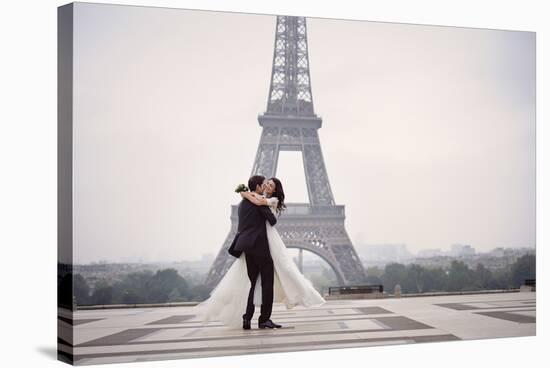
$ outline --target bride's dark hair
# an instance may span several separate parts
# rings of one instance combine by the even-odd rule
[[[272,180],[275,184],[276,187],[274,192],[272,193],[272,197],[276,197],[278,199],[277,208],[276,210],[278,215],[280,215],[282,211],[286,209],[286,206],[284,202],[285,196],[282,184],[280,180],[274,177],[272,177],[268,180]]]

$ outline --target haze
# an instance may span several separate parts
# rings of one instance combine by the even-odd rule
[[[312,93],[316,113],[324,119],[319,135],[335,202],[346,206],[346,228],[354,244],[405,243],[412,252],[428,248],[449,248],[452,243],[469,244],[481,252],[500,246],[535,246],[535,33],[523,32],[307,18]],[[74,208],[75,262],[112,261],[174,261],[198,259],[204,254],[217,254],[230,229],[230,206],[241,199],[234,191],[236,185],[248,181],[261,132],[256,116],[265,111],[270,79],[276,16],[80,3],[75,3]],[[276,174],[284,183],[288,201],[307,201],[301,158],[286,153]]]

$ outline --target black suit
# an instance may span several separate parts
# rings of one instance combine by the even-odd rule
[[[278,222],[268,206],[258,206],[243,198],[239,206],[238,213],[238,231],[228,251],[232,255],[238,258],[244,251],[247,267],[248,276],[251,282],[246,311],[243,317],[250,320],[253,315],[255,307],[253,303],[253,299],[255,286],[258,275],[261,275],[262,297],[261,314],[259,318],[260,323],[270,319],[273,301],[273,289],[274,273],[273,262],[269,250],[269,246],[266,229],[266,219],[273,226]]]

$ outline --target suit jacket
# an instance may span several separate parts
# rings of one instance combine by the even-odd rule
[[[264,256],[269,254],[269,246],[267,238],[266,226],[265,221],[267,220],[273,227],[278,221],[268,206],[258,206],[244,198],[239,205],[238,212],[238,231],[231,245],[228,250],[229,254],[237,258],[244,252],[257,255]]]

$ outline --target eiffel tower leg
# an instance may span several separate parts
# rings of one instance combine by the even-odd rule
[[[278,157],[277,144],[269,144],[260,142],[257,152],[256,157],[251,176],[254,175],[262,175],[268,178],[274,176],[274,173]],[[254,190],[253,187],[249,189]]]
[[[334,272],[339,285],[350,285],[364,283],[366,275],[363,266],[349,238],[344,226],[344,214],[332,208],[323,212],[304,214],[289,214],[282,216],[276,227],[287,248],[295,248],[301,250],[307,250],[317,255],[328,263]]]
[[[221,249],[218,254],[207,275],[205,282],[206,285],[212,287],[218,284],[219,282],[236,259],[236,258],[230,255],[227,251],[236,234],[237,227],[235,223],[226,238]]]
[[[322,155],[320,144],[304,144],[303,149],[303,153],[304,167],[307,180],[310,199],[312,205],[334,205],[334,201]]]
[[[345,285],[357,285],[365,282],[366,276],[365,271],[359,258],[351,242],[348,237],[348,240],[337,243],[331,245],[331,250],[336,260],[345,280]]]

